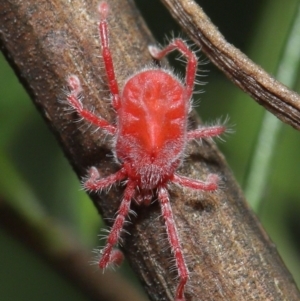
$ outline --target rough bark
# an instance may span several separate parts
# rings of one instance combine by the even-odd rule
[[[82,81],[84,93],[84,104],[109,121],[114,121],[114,114],[107,100],[109,96],[100,58],[96,23],[98,18],[96,8],[98,1],[32,0],[27,1],[12,0],[0,2],[0,36],[2,49],[41,113],[54,132],[79,178],[85,177],[88,166],[97,166],[104,177],[119,168],[111,158],[111,142],[99,131],[88,130],[80,123],[73,122],[79,117],[65,112],[66,105],[57,100],[62,97],[62,88],[66,86],[65,78],[72,73],[78,75]],[[216,194],[198,193],[177,187],[170,186],[172,205],[181,242],[191,274],[186,296],[187,300],[239,300],[300,300],[300,295],[289,273],[284,266],[274,246],[249,208],[224,159],[213,142],[203,141],[200,147],[196,142],[189,145],[187,151],[188,157],[179,172],[194,178],[205,179],[209,173],[217,173],[223,177],[223,187]],[[176,271],[169,271],[173,266],[172,259],[158,203],[156,203],[146,208],[133,207],[138,215],[127,228],[131,235],[124,235],[123,249],[132,266],[137,273],[152,300],[173,300],[174,295]],[[131,1],[119,0],[109,1],[111,12],[109,20],[111,37],[110,41],[118,80],[121,86],[127,76],[140,69],[152,61],[146,47],[152,39]],[[114,188],[109,193],[91,196],[98,211],[105,217],[113,217],[118,207],[122,193],[122,189]]]

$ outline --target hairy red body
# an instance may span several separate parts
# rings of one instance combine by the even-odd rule
[[[168,46],[161,50],[152,46],[148,47],[151,54],[157,61],[176,49],[187,59],[186,76],[184,84],[170,72],[160,68],[150,68],[143,70],[126,80],[121,94],[115,77],[113,63],[108,41],[107,16],[109,8],[107,2],[101,2],[99,6],[100,19],[99,32],[102,48],[102,55],[107,77],[108,84],[112,97],[112,103],[117,115],[117,121],[115,126],[84,108],[79,96],[82,90],[79,78],[72,74],[68,79],[70,91],[67,97],[68,102],[82,118],[111,134],[115,139],[115,155],[120,164],[120,171],[105,178],[101,178],[96,166],[90,169],[88,177],[83,183],[85,188],[90,191],[97,191],[123,180],[127,180],[125,191],[113,225],[107,239],[106,247],[101,251],[101,257],[99,263],[100,268],[105,268],[110,264],[116,263],[120,264],[123,258],[122,252],[114,248],[118,241],[133,198],[139,203],[149,204],[155,194],[161,206],[170,245],[175,258],[179,279],[175,295],[175,301],[185,301],[184,292],[189,275],[187,266],[184,259],[171,208],[168,191],[168,184],[172,182],[193,189],[205,191],[215,191],[218,187],[219,176],[211,173],[205,182],[178,175],[176,171],[181,163],[186,144],[189,140],[217,136],[225,131],[225,127],[220,125],[209,127],[204,127],[191,131],[187,131],[187,123],[197,66],[197,60],[196,56],[181,39],[174,39]]]
[[[118,111],[118,119],[117,124],[118,130],[116,140],[116,154],[118,159],[122,162],[126,162],[129,166],[128,173],[138,184],[141,189],[155,189],[159,185],[165,183],[171,179],[180,162],[186,139],[186,118],[188,107],[188,103],[185,99],[184,86],[174,77],[165,72],[160,69],[150,69],[139,73],[135,75],[126,82],[121,98],[123,103]]]

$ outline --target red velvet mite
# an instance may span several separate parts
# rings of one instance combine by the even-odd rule
[[[99,264],[100,268],[105,268],[109,265],[115,263],[120,264],[123,258],[122,252],[114,248],[118,241],[126,218],[129,212],[131,202],[134,198],[138,204],[143,203],[149,205],[153,195],[156,195],[161,207],[162,215],[164,219],[170,245],[175,258],[179,278],[175,297],[175,301],[185,301],[184,293],[189,274],[178,236],[172,212],[168,190],[168,185],[172,182],[195,190],[206,191],[217,191],[219,179],[218,175],[210,174],[205,182],[185,177],[176,172],[181,164],[186,145],[191,140],[217,136],[225,131],[225,127],[221,125],[201,128],[187,132],[187,124],[197,67],[197,58],[182,39],[174,39],[163,50],[153,46],[148,47],[153,59],[160,60],[174,50],[178,50],[187,60],[185,81],[181,82],[172,72],[158,67],[146,68],[127,79],[120,94],[115,75],[111,52],[109,47],[107,18],[109,7],[106,2],[101,2],[98,9],[100,14],[99,33],[101,42],[103,59],[112,100],[112,104],[117,116],[116,125],[112,125],[102,118],[85,109],[82,104],[80,94],[82,90],[79,78],[75,75],[69,76],[68,83],[70,90],[67,97],[68,102],[82,118],[102,129],[112,136],[115,141],[114,153],[120,165],[119,171],[105,178],[101,178],[96,167],[91,167],[88,177],[83,184],[86,190],[95,192],[104,189],[117,182],[126,180],[127,182],[122,200],[113,225],[108,236],[105,248],[102,250]]]

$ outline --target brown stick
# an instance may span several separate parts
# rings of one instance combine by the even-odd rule
[[[85,175],[88,166],[96,165],[104,176],[119,168],[106,154],[111,154],[109,141],[104,141],[104,135],[99,132],[88,131],[74,121],[77,117],[64,111],[65,105],[57,101],[68,74],[75,74],[79,76],[83,85],[85,106],[94,106],[95,112],[110,121],[114,118],[109,104],[105,100],[108,96],[103,69],[99,63],[99,44],[96,25],[97,18],[96,7],[98,1],[75,1],[53,0],[27,1],[9,0],[0,4],[0,28],[2,48],[29,93],[58,138],[69,160],[80,178]],[[300,300],[300,296],[292,279],[258,221],[249,209],[223,158],[213,143],[203,141],[201,148],[196,144],[190,144],[187,151],[190,156],[179,172],[194,178],[206,179],[208,173],[217,173],[224,178],[224,187],[216,194],[197,194],[189,190],[171,186],[172,207],[181,241],[191,274],[186,295],[187,300],[239,300]],[[138,212],[138,216],[128,228],[132,235],[124,237],[124,252],[138,275],[152,300],[173,300],[176,283],[176,272],[170,272],[172,255],[169,250],[165,234],[165,230],[159,207],[156,203],[147,208],[133,208]],[[109,20],[111,37],[110,41],[118,80],[121,86],[125,78],[151,61],[147,46],[151,40],[149,33],[133,6],[124,0],[109,1],[112,13]],[[119,205],[121,194],[120,189],[112,189],[109,194],[93,195],[94,204],[104,217],[113,217]]]
[[[161,0],[166,6],[177,21],[184,29],[190,37],[202,50],[216,66],[220,69],[238,86],[247,93],[260,104],[276,116],[282,121],[292,126],[300,131],[300,96],[296,93],[277,81],[260,67],[254,63],[245,55],[232,45],[228,43],[199,6],[192,0]]]

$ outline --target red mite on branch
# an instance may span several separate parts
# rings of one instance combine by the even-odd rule
[[[148,47],[153,59],[159,60],[176,49],[187,59],[186,76],[184,84],[169,71],[156,67],[144,69],[127,79],[120,94],[115,75],[111,52],[109,47],[107,18],[109,7],[106,2],[101,2],[98,8],[100,16],[99,31],[102,49],[102,55],[104,63],[113,106],[117,116],[116,125],[112,125],[102,118],[85,109],[79,96],[82,90],[79,78],[75,75],[71,75],[68,80],[70,91],[66,99],[82,118],[102,129],[112,136],[115,141],[115,148],[114,152],[120,165],[120,171],[102,179],[96,167],[91,167],[88,177],[83,184],[86,190],[95,192],[104,189],[117,182],[126,180],[127,182],[123,197],[113,225],[107,239],[106,247],[102,250],[99,264],[100,268],[105,268],[109,265],[115,263],[120,264],[123,258],[122,252],[114,248],[118,242],[125,219],[129,212],[131,202],[134,198],[138,204],[143,203],[149,206],[154,192],[159,201],[172,251],[174,255],[179,278],[175,297],[175,301],[185,301],[184,293],[189,274],[178,236],[172,212],[168,190],[168,184],[172,182],[195,190],[206,191],[217,191],[219,178],[216,174],[210,174],[204,182],[179,175],[175,172],[181,164],[186,145],[190,140],[218,136],[225,131],[225,127],[220,125],[209,127],[203,127],[187,132],[187,124],[197,67],[197,58],[182,39],[175,39],[163,49],[152,46]]]

